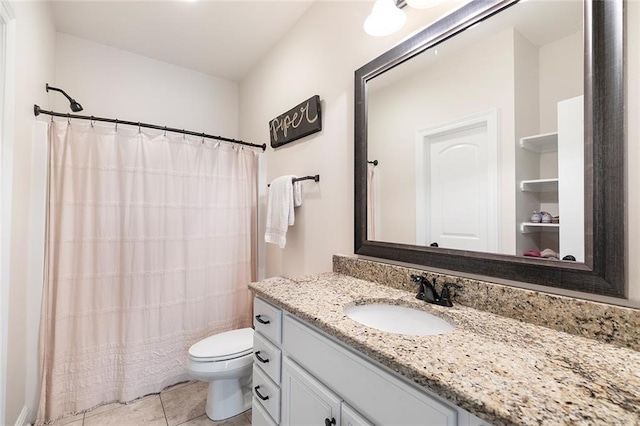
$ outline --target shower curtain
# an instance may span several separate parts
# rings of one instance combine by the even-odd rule
[[[251,325],[251,297],[247,284],[255,279],[257,194],[257,150],[180,135],[148,132],[141,129],[65,121],[52,123],[50,127],[50,175],[46,257],[41,326],[41,349],[42,386],[38,423],[113,401],[129,401],[185,379],[189,345],[211,334]]]

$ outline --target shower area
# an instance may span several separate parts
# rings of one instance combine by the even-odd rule
[[[214,333],[251,326],[251,295],[247,284],[256,279],[257,233],[257,186],[259,157],[264,147],[235,139],[158,125],[81,115],[82,106],[63,91],[47,85],[47,90],[61,91],[69,100],[73,113],[48,111],[34,105],[37,122],[47,147],[45,253],[39,340],[39,367],[40,399],[37,424],[114,401],[127,402],[189,379],[186,372],[187,354],[191,344]]]

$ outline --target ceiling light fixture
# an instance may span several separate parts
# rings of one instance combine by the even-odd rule
[[[405,12],[396,6],[395,0],[376,0],[371,13],[364,22],[364,29],[366,33],[372,36],[384,36],[389,35],[400,29],[405,23],[407,18]]]

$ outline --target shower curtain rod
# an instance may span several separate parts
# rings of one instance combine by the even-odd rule
[[[172,132],[182,134],[195,136],[244,145],[253,147],[260,148],[264,151],[266,150],[266,143],[259,145],[239,140],[190,131],[187,130],[149,124],[145,123],[128,121],[98,117],[72,114],[43,110],[39,106],[34,104],[34,114],[36,117],[41,114],[42,114],[70,119],[76,119],[96,121],[135,126],[147,128]]]

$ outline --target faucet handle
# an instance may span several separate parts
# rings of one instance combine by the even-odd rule
[[[455,283],[445,283],[443,286],[440,297],[440,299],[439,303],[444,306],[450,307],[453,306],[453,305],[450,299],[450,294],[449,290],[450,288],[454,288],[460,290],[464,287]]]
[[[462,290],[463,288],[462,286],[456,283],[452,283],[450,281],[449,283],[445,283],[443,286],[443,292],[445,288],[446,290],[447,288],[447,292],[449,288],[454,288],[458,290]]]

